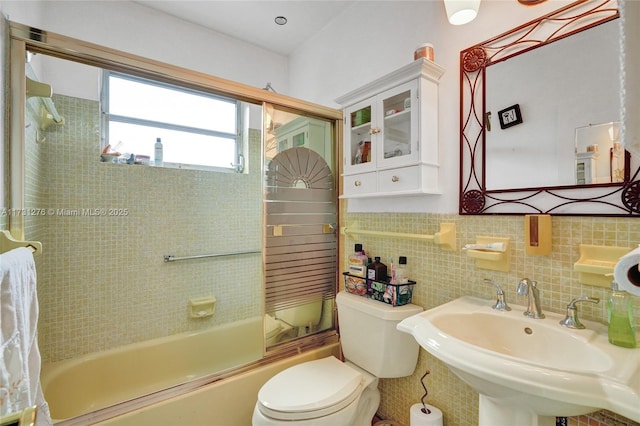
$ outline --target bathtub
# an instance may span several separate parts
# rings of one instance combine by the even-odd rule
[[[42,365],[41,382],[45,398],[49,405],[52,418],[56,421],[71,418],[179,384],[195,378],[252,362],[263,357],[263,317],[256,317],[195,332],[182,333],[49,364]]]
[[[305,351],[299,354],[273,362],[210,384],[183,395],[177,396],[104,421],[91,423],[95,426],[156,426],[163,425],[216,426],[245,426],[250,425],[258,393],[263,384],[280,371],[300,363],[330,356],[340,357],[340,344],[335,341],[318,348]]]

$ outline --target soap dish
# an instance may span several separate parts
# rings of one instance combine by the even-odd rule
[[[476,242],[480,245],[498,243],[503,243],[505,247],[505,250],[501,252],[478,249],[471,249],[467,250],[467,256],[475,259],[476,267],[483,269],[508,272],[510,268],[510,239],[508,238],[481,236],[477,236]]]
[[[189,316],[192,318],[207,318],[213,316],[215,310],[216,298],[212,296],[211,297],[195,298],[189,300]]]
[[[579,272],[579,282],[583,284],[591,285],[605,288],[609,288],[612,280],[612,276],[615,266],[619,259],[632,249],[628,247],[605,246],[582,244],[579,245],[580,257],[574,264],[574,270]]]

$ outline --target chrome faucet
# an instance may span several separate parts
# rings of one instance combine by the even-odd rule
[[[537,287],[537,281],[531,280],[527,278],[522,278],[518,284],[517,289],[517,295],[528,295],[528,308],[523,314],[528,317],[538,319],[542,319],[546,317],[542,312],[540,302],[539,291]]]
[[[484,278],[484,282],[492,285],[497,288],[497,293],[496,297],[497,297],[496,303],[492,307],[492,309],[502,311],[510,311],[511,309],[507,304],[505,298],[504,292],[500,285],[494,281],[490,279]]]
[[[567,306],[567,311],[565,319],[561,320],[559,323],[563,326],[568,328],[577,329],[583,329],[586,327],[578,320],[578,310],[576,305],[578,302],[582,302],[599,303],[600,299],[586,296],[580,296],[573,299]]]

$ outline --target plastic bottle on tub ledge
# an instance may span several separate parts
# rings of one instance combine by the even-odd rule
[[[354,253],[349,256],[348,261],[348,274],[345,284],[346,291],[361,295],[366,295],[367,291],[367,285],[366,280],[368,259],[362,247],[362,244],[355,244]]]
[[[161,140],[161,138],[157,138],[154,147],[154,165],[157,166],[162,166],[163,164],[163,146]]]

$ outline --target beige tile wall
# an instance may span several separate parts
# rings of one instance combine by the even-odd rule
[[[383,261],[402,255],[407,256],[409,276],[417,281],[412,302],[429,309],[463,295],[470,295],[492,299],[495,294],[494,288],[483,283],[483,278],[492,278],[504,286],[508,301],[515,304],[526,304],[524,297],[516,296],[516,284],[521,277],[528,277],[538,281],[544,310],[562,313],[565,306],[573,298],[583,294],[601,298],[599,305],[586,304],[581,307],[581,318],[606,322],[606,289],[583,285],[578,282],[578,274],[573,269],[573,264],[579,259],[579,243],[614,246],[635,247],[640,241],[640,219],[593,217],[552,217],[552,254],[548,256],[529,256],[524,253],[524,218],[519,216],[469,216],[430,214],[388,214],[342,213],[342,227],[357,222],[359,229],[431,234],[438,232],[440,222],[455,222],[457,229],[457,252],[445,251],[430,242],[373,237],[353,239],[344,237],[342,263],[352,251],[354,243],[361,243],[369,256],[381,256]],[[426,381],[428,392],[427,402],[443,409],[446,426],[464,426],[477,424],[478,408],[477,393],[451,373],[443,364],[422,349],[414,376],[406,378],[381,380],[382,399],[379,414],[408,426],[410,406],[420,401],[423,391],[420,378],[428,368],[431,372]],[[460,249],[464,244],[474,243],[477,235],[511,238],[512,245],[510,272],[500,272],[478,269],[473,259],[469,259]],[[634,297],[636,326],[640,326],[640,298]]]
[[[125,344],[261,315],[261,254],[164,263],[163,256],[169,254],[180,256],[257,249],[261,247],[262,202],[256,195],[261,193],[260,132],[251,133],[250,174],[232,174],[101,163],[99,159],[99,103],[55,94],[54,102],[67,124],[43,131],[37,129],[37,107],[29,101],[29,126],[27,130],[26,206],[47,209],[46,216],[26,218],[26,237],[43,242],[43,255],[37,258],[40,309],[39,340],[44,362],[52,362]],[[188,299],[215,295],[217,299],[216,314],[208,319],[188,318]],[[81,209],[102,209],[97,216],[85,216]]]

